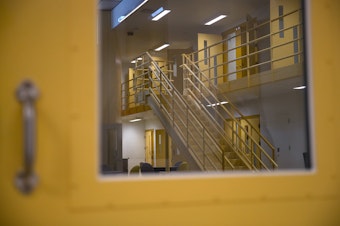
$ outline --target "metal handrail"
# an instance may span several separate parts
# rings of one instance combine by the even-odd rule
[[[228,158],[224,158],[224,151],[217,140],[220,136],[224,142],[233,148],[235,152],[247,166],[257,171],[254,159],[261,168],[268,169],[268,168],[261,158],[262,152],[273,168],[277,168],[278,166],[275,160],[275,148],[249,121],[226,97],[222,97],[228,102],[228,107],[221,105],[218,107],[207,108],[203,103],[211,104],[220,102],[221,93],[214,81],[233,74],[246,71],[248,78],[248,87],[250,84],[250,74],[256,72],[255,69],[261,66],[270,64],[270,68],[276,62],[297,56],[301,56],[303,52],[303,47],[300,43],[303,37],[296,38],[259,50],[255,47],[254,51],[250,50],[249,45],[255,45],[260,41],[267,39],[282,32],[294,29],[301,30],[302,24],[300,23],[249,40],[250,31],[256,32],[261,27],[269,25],[277,20],[301,11],[297,9],[286,14],[258,25],[251,28],[247,25],[245,30],[234,36],[187,55],[183,55],[183,69],[187,73],[184,79],[184,88],[202,108],[202,112],[208,117],[211,122],[211,128],[206,128],[195,115],[195,110],[190,107],[180,93],[175,89],[171,80],[167,78],[166,73],[173,74],[173,70],[161,65],[153,59],[149,53],[143,53],[141,61],[136,61],[135,67],[135,71],[139,72],[135,79],[145,79],[145,76],[156,76],[155,81],[150,80],[150,85],[143,82],[133,83],[134,89],[129,86],[131,79],[122,85],[122,104],[146,104],[144,103],[134,103],[137,101],[130,101],[131,95],[136,95],[136,92],[142,92],[145,101],[145,89],[156,99],[170,120],[173,126],[186,141],[189,148],[189,139],[191,139],[192,145],[201,143],[193,134],[198,131],[203,130],[203,138],[205,133],[207,138],[214,142],[222,154],[222,161],[226,161],[231,167],[232,165]],[[267,51],[272,51],[285,45],[290,45],[297,42],[301,50],[292,54],[262,62],[256,62],[256,56],[260,53]],[[246,35],[246,42],[241,44],[234,48],[219,52],[210,56],[210,49],[238,36],[245,37],[242,35]],[[210,75],[213,69],[223,67],[229,63],[239,61],[247,60],[247,65],[243,68],[230,72],[217,75],[211,78]],[[212,68],[210,60],[220,58],[229,52],[240,48],[246,48],[246,54],[229,61],[216,62]],[[225,124],[232,132],[230,138],[218,122],[218,120],[225,119],[224,113],[233,123],[233,125]],[[243,119],[248,123],[250,130],[246,130],[238,120],[238,116]],[[197,55],[203,51],[209,51],[208,57],[201,60]],[[202,70],[198,65],[208,59],[209,64]],[[190,135],[189,133],[189,124],[196,125]],[[253,131],[262,143],[258,144],[256,139],[251,134]],[[175,112],[174,106],[184,106],[183,108],[179,107]],[[242,135],[247,136],[249,140],[242,139]],[[272,152],[271,157],[264,148]],[[212,133],[216,133],[219,137],[214,137]],[[203,143],[203,153],[206,147]],[[237,124],[237,129],[232,127]],[[209,72],[209,78],[205,73]],[[221,113],[217,108],[222,109]],[[186,129],[183,133],[182,128]],[[172,97],[170,100],[167,96]],[[189,87],[194,90],[187,89]]]
[[[248,69],[256,68],[263,65],[270,64],[281,61],[285,59],[291,58],[295,56],[301,56],[303,53],[303,51],[299,51],[299,52],[282,57],[281,58],[273,59],[256,64],[251,65],[251,66],[234,71],[233,72],[225,73],[219,76],[212,78],[207,78],[205,81],[217,79],[223,77],[240,72],[250,70]],[[233,60],[220,64],[216,65],[215,67],[220,67],[221,66],[227,65],[229,63],[244,59],[254,55],[256,55],[262,52],[269,51],[277,47],[283,46],[294,42],[303,40],[303,38],[298,38],[283,44],[278,45],[274,47],[271,47],[263,49],[259,51],[236,58]],[[211,68],[208,68],[201,70],[203,72],[211,70],[213,67],[209,67]]]
[[[247,30],[236,36],[247,34],[247,42],[237,46],[234,48],[227,51],[223,51],[216,53],[213,55],[208,54],[208,57],[200,60],[199,57],[194,61],[196,55],[203,51],[211,52],[210,49],[218,45],[223,44],[230,39],[236,37],[233,37],[226,39],[195,52],[187,55],[183,54],[183,69],[187,71],[189,74],[184,80],[186,85],[198,90],[200,98],[203,98],[204,101],[211,104],[210,97],[216,103],[220,102],[216,95],[221,95],[218,88],[212,81],[216,81],[223,76],[226,76],[240,72],[247,71],[249,82],[250,69],[257,68],[262,65],[267,64],[302,55],[303,51],[300,51],[275,59],[250,65],[249,62],[250,57],[256,56],[260,53],[266,51],[271,51],[276,48],[302,41],[302,37],[292,39],[276,45],[263,49],[259,51],[249,52],[249,48],[247,49],[247,53],[235,59],[216,64],[212,68],[210,65],[210,60],[223,56],[229,52],[243,47],[247,47],[251,44],[255,44],[259,41],[288,30],[293,29],[301,29],[302,24],[300,22],[297,24],[263,36],[249,40],[249,31],[257,29],[265,24],[269,24],[278,19],[274,19],[255,27]],[[273,145],[255,128],[252,125],[232,103],[226,97],[226,99],[233,110],[248,122],[249,126],[251,127],[251,131],[255,131],[259,137],[259,139],[264,141],[264,142],[272,152],[272,157],[270,157],[266,151],[261,147],[263,146],[257,144],[252,136],[241,125],[224,106],[220,106],[224,113],[225,111],[234,123],[238,125],[239,129],[251,139],[251,142],[257,146],[258,150],[266,156],[272,164],[273,168],[277,167],[277,163],[275,161],[275,149]],[[208,71],[209,73],[213,70],[217,68],[239,60],[243,60],[247,59],[247,66],[241,69],[211,78],[206,76],[204,72]],[[208,67],[202,70],[198,66],[200,62],[202,63],[208,60],[209,64]],[[265,164],[258,157],[255,152],[253,155],[262,166],[266,168]],[[282,17],[287,16],[300,11],[301,10],[295,10],[282,16]],[[215,124],[219,125],[212,115],[208,113],[209,116]],[[220,112],[216,110],[213,112],[218,115],[222,119]],[[199,99],[198,103],[202,103]],[[204,96],[205,93],[209,96]],[[208,112],[208,110],[204,111]]]
[[[204,130],[204,126],[201,123],[195,116],[192,112],[190,112],[191,116],[192,117],[188,117],[189,121],[190,119],[196,121],[191,125],[199,125],[194,129],[198,130],[198,126],[202,129]],[[164,77],[164,81],[166,82],[169,87],[172,87],[172,85],[166,77]],[[183,105],[187,105],[186,106],[185,108],[187,109],[190,107],[185,103],[184,102],[182,98],[179,98],[179,99]],[[172,97],[171,99],[174,100],[176,100],[175,99],[171,93],[171,91],[169,91],[166,89],[168,95]],[[177,97],[182,97],[176,92],[173,93],[177,95]],[[157,67],[158,66],[153,63],[151,63],[152,65]],[[210,138],[211,141],[211,135],[208,134],[208,135]],[[160,80],[162,79],[158,77],[158,80]],[[171,118],[170,114],[168,114],[170,118]],[[197,141],[195,139],[195,141],[197,145]],[[162,95],[162,92],[159,93]],[[160,72],[161,73],[162,73],[161,69]],[[156,72],[156,76],[158,76],[157,74]],[[195,138],[194,135],[193,138]],[[166,97],[165,100],[166,102]],[[170,105],[169,102],[168,104]],[[173,118],[172,119],[174,122]],[[174,90],[173,88],[172,90]]]
[[[287,13],[277,18],[272,19],[249,29],[247,25],[247,30],[243,31],[238,34],[226,39],[220,41],[204,48],[187,55],[195,64],[199,64],[208,61],[208,65],[201,71],[212,73],[213,68],[214,69],[223,67],[229,63],[241,60],[247,60],[247,67],[227,73],[224,73],[209,79],[213,80],[217,80],[227,76],[241,72],[247,71],[248,79],[250,74],[250,70],[258,68],[264,65],[268,65],[272,66],[272,64],[278,61],[284,60],[286,58],[280,58],[273,60],[273,59],[268,61],[257,64],[253,62],[249,65],[251,60],[250,57],[256,57],[260,53],[266,51],[271,51],[284,45],[295,43],[299,43],[303,38],[292,39],[291,41],[287,42],[264,49],[259,51],[249,52],[249,46],[257,44],[261,40],[267,39],[282,32],[294,29],[295,28],[301,31],[302,27],[302,23],[299,21],[295,24],[289,27],[286,27],[277,31],[262,35],[260,37],[256,37],[249,41],[249,32],[258,30],[259,28],[272,23],[278,19],[291,15],[295,13],[300,13],[302,9],[298,9]],[[243,37],[245,34],[247,41],[237,46],[226,51],[221,51],[218,53],[210,56],[211,49],[219,45],[223,45],[229,40],[236,37]],[[247,53],[242,56],[231,61],[216,64],[216,61],[212,67],[211,65],[211,60],[218,57],[223,57],[231,51],[246,47]],[[195,57],[196,56],[203,51],[207,51],[209,53],[207,58],[200,59],[196,60]],[[297,56],[301,56],[304,51],[301,51],[289,57],[290,58]],[[300,48],[302,49],[304,45],[299,44]]]
[[[301,14],[301,9],[296,9],[298,10],[294,10],[283,15],[273,19],[269,21],[266,21],[261,24],[260,24],[253,28],[250,28],[245,31],[239,33],[239,34],[232,36],[231,37],[212,44],[204,48],[191,53],[186,55],[195,55],[205,50],[206,49],[210,49],[215,46],[222,44],[236,37],[241,36],[248,33],[250,31],[258,29],[266,25],[269,25],[275,21],[279,20],[279,19],[293,14],[297,12],[300,12]],[[274,35],[281,33],[283,31],[289,30],[297,25],[298,26],[302,26],[302,23],[297,23],[296,25],[286,28],[278,30],[277,32],[272,32],[269,34],[265,35],[260,38],[255,39],[247,43],[250,44],[254,42],[254,43],[262,39],[267,38]],[[241,45],[237,47],[229,50],[234,50],[237,48],[241,47],[243,45]]]
[[[189,78],[185,78],[185,80],[189,81],[191,85],[195,86],[196,87],[194,88],[199,89],[201,97],[209,103],[207,104],[211,104],[214,103],[208,100],[210,99],[202,94],[206,92],[210,95],[208,96],[213,98],[215,103],[219,102],[218,98],[212,93],[210,89],[205,86],[204,84],[188,66],[189,65],[183,64],[183,68],[187,68],[185,69],[190,72],[190,76],[191,75],[195,78],[197,83],[199,83],[200,87],[204,89],[205,89],[204,92],[196,86],[195,85],[193,81],[192,82]],[[238,126],[252,141],[252,143],[256,145],[259,149],[268,159],[273,165],[273,166],[277,167],[276,163],[259,144],[258,144],[250,133],[246,131],[246,130],[235,117],[231,112],[222,105],[220,105],[224,111]],[[209,117],[212,122],[218,127],[220,128],[218,131],[224,134],[222,136],[224,140],[228,137],[223,128],[220,127],[220,123],[218,123],[214,116],[213,116],[209,113],[207,109],[205,111]],[[249,146],[235,131],[232,131],[242,143],[249,150],[251,150],[252,155],[254,155],[258,160],[258,157]],[[267,141],[270,148],[272,149],[270,150],[275,150],[275,148],[265,139],[261,133],[257,134],[267,143]],[[231,102],[229,102],[232,107],[240,114],[243,119],[244,117],[240,111],[234,106],[233,106]],[[220,118],[225,119],[219,111],[214,112],[220,116]],[[260,162],[263,167],[267,169],[267,168],[263,162]],[[241,152],[245,158],[247,158],[245,154],[241,151]],[[251,123],[249,121],[248,124],[252,127]],[[254,128],[253,127],[254,131],[259,132]],[[199,97],[195,100],[198,101]],[[193,94],[194,95],[192,91],[191,94]],[[202,106],[205,108],[203,104]],[[186,60],[190,61],[189,59]],[[184,62],[186,62],[185,59]],[[196,67],[196,65],[193,66]],[[252,162],[251,165],[253,165]]]
[[[144,54],[149,58],[149,62],[144,63],[143,66],[150,65],[148,68],[151,70],[156,78],[155,81],[159,82],[159,86],[155,86],[151,84],[149,85],[149,89],[150,93],[156,100],[160,104],[162,104],[160,99],[154,90],[156,88],[159,94],[163,99],[167,105],[171,106],[171,103],[168,102],[167,101],[167,98],[163,98],[165,95],[170,96],[173,101],[179,100],[179,104],[184,105],[186,110],[187,108],[190,113],[190,117],[185,120],[188,121],[195,121],[190,125],[196,125],[195,129],[199,132],[199,129],[203,130],[203,136],[202,134],[203,140],[203,153],[205,149],[205,146],[210,147],[204,144],[207,139],[214,143],[215,147],[220,149],[219,144],[214,141],[213,136],[209,132],[205,130],[204,126],[197,118],[190,107],[182,97],[182,96],[175,88],[172,83],[167,77],[158,65],[152,58],[149,53]],[[170,120],[172,120],[173,124],[176,124],[176,127],[179,128],[178,122],[176,122],[174,117],[172,117],[170,112],[168,112],[166,108],[163,108],[167,115]],[[225,161],[233,169],[235,168],[228,158],[222,155]],[[206,158],[215,169],[219,168],[214,165],[214,163],[208,158]],[[198,147],[200,147],[199,143],[196,139],[191,139],[196,143]],[[211,152],[215,155],[217,154],[211,150],[213,149],[210,148]],[[180,119],[182,124],[185,125],[182,119]],[[157,70],[152,70],[152,66]],[[154,80],[150,78],[150,83]],[[187,126],[185,130],[190,130]],[[175,94],[177,98],[173,98]],[[187,142],[190,139],[186,138]],[[190,135],[194,138],[196,136]],[[186,145],[190,148],[189,144]],[[221,149],[220,152],[224,152]]]

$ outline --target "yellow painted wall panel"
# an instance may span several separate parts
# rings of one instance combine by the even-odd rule
[[[340,184],[339,152],[337,131],[340,126],[338,96],[340,96],[340,72],[337,66],[339,47],[336,43],[339,36],[339,17],[340,5],[337,0],[311,1],[311,30],[313,62],[312,66],[313,76],[313,114],[315,131],[316,159],[316,172],[296,175],[289,173],[271,176],[217,176],[209,178],[192,177],[159,179],[121,179],[111,180],[98,178],[98,99],[96,37],[96,1],[67,0],[51,1],[34,0],[29,1],[0,1],[0,24],[2,28],[0,39],[0,104],[0,225],[151,225],[155,222],[164,225],[339,225],[340,200],[339,196]],[[14,96],[14,91],[23,78],[31,78],[41,90],[41,96],[37,103],[38,120],[37,125],[38,135],[36,170],[40,180],[36,190],[29,196],[23,196],[15,189],[13,182],[16,171],[22,167],[22,134],[21,109]]]
[[[221,75],[223,74],[223,67],[219,66],[216,70],[214,67],[215,65],[219,65],[223,63],[223,56],[219,53],[223,52],[223,45],[221,44],[217,45],[213,45],[222,41],[222,36],[223,35],[198,33],[197,37],[198,49],[201,50],[205,48],[206,47],[210,47],[203,51],[198,52],[198,55],[199,67],[206,77],[210,79],[214,85],[215,79],[217,83],[221,83],[223,82],[223,78]],[[206,41],[206,45],[205,47],[205,43]],[[217,76],[221,76],[221,77],[217,77]],[[204,58],[207,57],[207,59]]]
[[[278,46],[272,50],[272,59],[274,61],[271,68],[278,68],[294,64],[294,57],[285,58],[296,53],[293,51],[302,51],[302,42],[298,41],[295,44],[298,45],[297,50],[294,49],[294,44],[292,41],[294,40],[294,35],[293,27],[296,26],[297,32],[297,38],[301,38],[301,33],[303,29],[300,24],[302,15],[301,11],[293,12],[301,8],[300,1],[296,0],[292,1],[278,0],[270,0],[270,16],[271,20],[276,20],[271,23],[271,46]],[[279,6],[282,6],[283,12],[284,17],[282,19],[282,23],[283,27],[280,29],[286,29],[278,34],[280,28],[279,23],[280,19],[277,19],[280,15],[279,14]]]

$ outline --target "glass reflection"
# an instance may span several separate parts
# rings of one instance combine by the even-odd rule
[[[102,139],[100,164],[102,173],[118,175],[155,174],[160,175],[179,172],[220,172],[229,173],[241,171],[261,172],[266,171],[307,169],[311,168],[308,140],[306,101],[307,79],[304,67],[305,58],[302,1],[252,0],[239,1],[203,0],[149,0],[141,6],[128,16],[124,15],[114,15],[114,9],[128,1],[124,0],[116,5],[106,6],[100,1],[100,65],[102,117],[101,121]],[[118,24],[113,21],[122,16],[127,16]],[[166,11],[157,21],[152,19]]]

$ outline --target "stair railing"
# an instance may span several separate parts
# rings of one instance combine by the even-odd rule
[[[149,53],[146,53],[141,56],[142,60],[139,65],[136,66],[135,71],[143,71],[144,78],[147,73],[149,84],[144,84],[144,88],[148,90],[148,94],[157,102],[159,107],[167,117],[168,121],[177,132],[186,144],[188,150],[194,157],[203,170],[223,170],[228,168],[235,169],[234,165],[229,160],[219,142],[215,140],[213,135],[205,127],[196,116],[195,113],[183,98],[179,91],[174,86],[168,76],[161,68],[156,61],[154,61]],[[146,93],[144,90],[142,93]],[[249,168],[252,168],[248,165]]]
[[[206,76],[207,80],[202,82],[211,80],[211,84],[217,85],[218,81],[222,81],[230,86],[229,76],[234,75],[238,77],[247,78],[247,87],[258,85],[258,81],[252,79],[251,75],[281,67],[286,66],[285,61],[289,61],[293,64],[303,63],[303,34],[302,13],[301,9],[296,9],[278,17],[253,26],[249,25],[250,23],[246,23],[245,28],[236,34],[197,51],[187,55],[190,60],[195,63]],[[226,49],[226,42],[236,38],[242,39],[242,43],[232,48]],[[282,19],[296,21],[281,29],[272,27],[280,27],[276,24]],[[242,55],[232,60],[225,61],[231,51],[242,51]],[[230,63],[236,63],[242,65],[241,67],[237,66],[235,70],[227,69]],[[277,38],[275,41],[274,38],[289,33],[289,39],[287,35],[283,39]],[[293,49],[284,54],[274,54],[280,52],[285,52],[287,48]],[[261,61],[257,58],[261,55],[265,58]],[[275,76],[273,76],[271,81],[276,80]],[[293,16],[299,19],[292,20]],[[216,51],[216,49],[221,49],[221,51]],[[260,43],[263,47],[259,48]],[[239,78],[235,78],[231,80],[236,80]],[[203,58],[198,56],[205,56]],[[285,48],[283,51],[279,51]]]
[[[211,80],[207,79],[206,75],[183,53],[183,58],[184,82],[185,92],[188,92],[202,108],[202,109],[209,117],[211,121],[218,129],[217,131],[226,142],[228,137],[233,141],[232,145],[235,149],[237,153],[241,154],[242,156],[253,168],[258,170],[262,168],[269,170],[269,168],[262,159],[261,156],[265,156],[267,161],[269,161],[273,169],[279,167],[275,161],[275,149],[271,143],[256,129],[248,122],[252,132],[257,134],[267,146],[273,155],[271,157],[264,148],[254,139],[254,135],[249,132],[235,117],[235,111],[239,114],[241,118],[247,120],[237,108],[229,101],[228,102],[229,109],[217,98],[218,88],[211,83]],[[236,125],[237,129],[225,122],[226,118],[228,118]],[[228,126],[228,130],[232,132],[231,136],[227,134],[226,130],[220,124]],[[203,82],[201,81],[208,81],[209,85]],[[243,133],[244,137],[240,135],[240,132]],[[207,106],[210,106],[208,110]],[[243,137],[247,138],[243,139]]]
[[[255,128],[230,101],[226,96],[222,94],[218,86],[219,81],[223,80],[227,84],[231,84],[225,79],[232,75],[236,75],[236,80],[240,73],[247,78],[247,87],[258,84],[252,80],[250,75],[256,72],[262,67],[261,71],[273,69],[280,66],[281,62],[289,59],[294,64],[302,62],[303,45],[302,44],[303,37],[302,36],[301,9],[297,9],[283,15],[265,22],[259,25],[252,26],[250,20],[246,25],[246,30],[243,29],[234,36],[197,51],[191,54],[183,55],[183,68],[185,72],[184,85],[184,89],[204,110],[214,124],[222,129],[221,124],[225,124],[228,130],[233,131],[227,136],[230,136],[236,148],[241,147],[240,151],[244,153],[244,156],[249,157],[247,161],[251,163],[254,168],[269,168],[263,163],[261,155],[266,157],[266,163],[271,164],[273,169],[278,168],[275,158],[275,147],[260,133],[259,129]],[[286,31],[292,33],[292,38],[285,38],[262,49],[258,50],[258,43],[262,42],[272,42],[272,37],[283,36]],[[282,29],[272,30],[273,24],[277,23],[287,17],[295,18],[294,23]],[[242,38],[244,42],[239,45],[224,51],[225,45],[229,40],[238,37]],[[278,51],[280,48],[288,46],[294,49],[293,53],[289,53],[285,55],[280,55],[273,59],[273,53]],[[235,59],[227,61],[225,59],[230,51],[235,51],[243,49],[243,54]],[[225,72],[230,63],[242,62],[243,67],[232,71]],[[271,55],[270,59],[266,61],[258,62],[257,56],[264,54]],[[257,32],[261,29],[266,29],[270,31],[266,34],[259,36]],[[239,119],[245,120],[248,125],[248,128],[243,127],[239,121]],[[226,118],[232,122],[231,124],[223,122]],[[258,136],[259,142],[253,138]],[[222,102],[229,102],[223,106]],[[221,49],[221,51],[216,51],[216,49]],[[200,55],[205,57],[200,59]],[[272,153],[270,157],[268,153]],[[250,156],[248,153],[250,149]]]

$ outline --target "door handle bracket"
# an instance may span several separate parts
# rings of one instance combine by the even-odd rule
[[[34,172],[34,166],[36,143],[36,121],[35,102],[39,95],[39,92],[35,85],[30,80],[24,80],[18,87],[16,91],[16,96],[18,101],[22,104],[23,124],[23,136],[24,166],[22,170],[16,175],[15,180],[15,184],[18,189],[24,194],[28,194],[32,192],[36,186],[38,181],[38,178]]]

